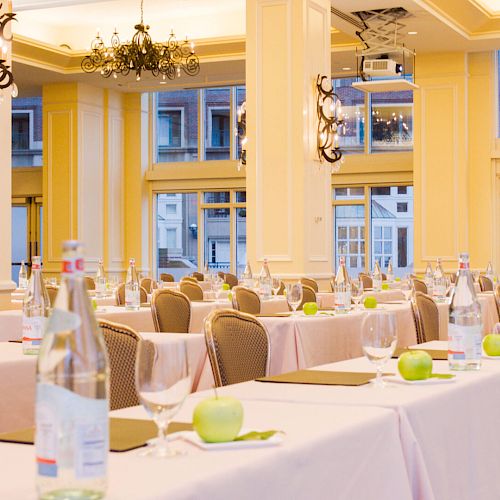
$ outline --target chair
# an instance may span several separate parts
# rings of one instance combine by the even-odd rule
[[[95,290],[96,286],[95,287],[95,282],[93,278],[88,276],[85,276],[84,279],[85,285],[88,291],[89,290]]]
[[[181,333],[188,333],[190,324],[191,310],[190,300],[185,294],[175,290],[169,289],[162,289],[154,292],[152,297],[151,308],[156,332]]]
[[[457,274],[455,273],[446,273],[446,275],[449,279],[451,284],[456,284]]]
[[[150,278],[144,278],[140,280],[140,286],[142,287],[146,290],[148,294],[151,294],[152,293],[153,285],[153,280]]]
[[[382,279],[383,281],[387,281],[387,274],[383,273],[382,274]]]
[[[496,288],[494,293],[496,302],[497,309],[499,321],[500,321],[500,284],[497,284]]]
[[[205,319],[205,339],[216,387],[244,382],[265,376],[269,373],[270,353],[270,343],[269,336],[264,326],[254,316],[233,310],[215,310]]]
[[[303,293],[303,297],[302,301],[298,307],[297,310],[301,310],[303,309],[303,305],[308,302],[316,302],[316,293],[313,288],[310,287],[306,285],[302,285]]]
[[[423,335],[421,325],[420,317],[415,300],[413,297],[410,301],[410,305],[413,319],[416,333],[416,336],[417,344],[424,342],[423,337]]]
[[[220,271],[217,273],[218,277],[219,277],[224,280],[225,278],[225,273]]]
[[[236,286],[238,286],[239,282],[237,276],[234,276],[236,275],[230,273],[226,273],[224,276],[224,279],[225,283],[229,285],[231,289]]]
[[[115,296],[116,303],[119,307],[121,305],[125,305],[125,283],[120,283],[116,289]],[[147,303],[147,293],[146,289],[141,286],[140,289],[140,303]]]
[[[284,295],[285,293],[286,288],[284,282],[282,281],[280,281],[280,286],[277,292],[276,291],[276,295]]]
[[[204,281],[204,275],[202,273],[198,272],[193,272],[192,275],[198,282]]]
[[[169,273],[161,273],[160,276],[160,280],[164,282],[175,282],[175,279],[173,275]]]
[[[204,297],[203,294],[203,290],[197,282],[193,282],[188,280],[182,280],[180,284],[180,291],[187,296],[189,300],[202,301]]]
[[[492,280],[486,276],[482,275],[480,275],[478,279],[481,292],[485,292],[494,291],[494,288]]]
[[[418,312],[418,318],[421,330],[421,335],[420,342],[426,342],[434,340],[439,340],[439,314],[437,305],[429,295],[416,291],[415,298],[416,307]]]
[[[316,280],[310,278],[304,277],[303,276],[300,280],[300,282],[304,285],[308,286],[313,289],[316,293],[319,291],[318,285],[316,281]]]
[[[140,404],[135,385],[135,365],[137,349],[137,345],[140,338],[138,334],[132,329],[127,326],[103,320],[99,320],[99,326],[101,327],[108,354],[110,370],[110,410],[136,406]]]
[[[411,281],[416,292],[419,292],[423,294],[427,295],[428,291],[427,286],[425,282],[417,278],[413,278]]]
[[[180,282],[189,282],[197,284],[198,282],[199,281],[195,278],[191,276],[185,276],[181,278]]]
[[[260,314],[261,308],[261,303],[260,298],[258,294],[252,290],[244,287],[238,286],[233,287],[233,307],[237,310],[246,313],[255,315],[256,314]]]
[[[58,287],[49,285],[48,285],[45,287],[49,297],[49,300],[52,308],[54,305],[55,301],[58,291]]]
[[[372,278],[368,275],[364,273],[359,273],[359,279],[362,281],[363,285],[363,289],[373,288],[373,282]]]

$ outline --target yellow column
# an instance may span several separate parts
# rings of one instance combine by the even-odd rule
[[[0,309],[8,309],[10,306],[10,294],[15,288],[15,284],[11,278],[11,191],[12,177],[11,154],[11,87],[0,92],[3,97],[3,102],[0,102],[0,182],[1,189],[0,204],[0,234],[2,234],[0,252]],[[9,43],[7,55],[7,64],[11,66],[11,52]],[[4,13],[7,7],[4,2],[3,11],[0,7],[0,13]],[[9,30],[6,34],[8,36],[10,32],[10,25]]]
[[[126,147],[124,155],[125,165],[125,253],[126,259],[135,258],[138,270],[145,274],[151,274],[149,260],[150,252],[149,217],[150,210],[149,199],[149,188],[145,176],[149,163],[149,111],[147,94],[125,94],[124,99],[124,116],[125,120],[124,133]]]
[[[79,83],[45,85],[43,88],[43,142],[44,146],[43,199],[44,206],[43,219],[43,240],[45,273],[59,273],[61,257],[61,241],[70,238],[79,239],[85,245],[86,273],[93,273],[104,252],[104,113],[104,90]]]
[[[468,68],[467,53],[435,53],[419,55],[417,63],[416,83],[420,86],[420,90],[414,92],[414,191],[415,269],[422,271],[427,260],[434,261],[441,256],[446,268],[455,269],[457,264],[457,257],[460,252],[468,250],[469,237],[467,181],[468,177],[467,133],[467,84]]]
[[[332,272],[331,181],[330,166],[319,164],[316,154],[316,78],[318,74],[330,76],[330,0],[275,0],[247,0],[246,74],[248,155],[247,160],[247,254],[256,271],[265,256],[270,262],[271,271],[286,278],[294,278],[304,274],[320,278],[329,278]]]

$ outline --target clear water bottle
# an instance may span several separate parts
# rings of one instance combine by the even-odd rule
[[[106,294],[106,278],[104,270],[103,261],[101,258],[98,263],[98,267],[96,272],[95,281],[96,286],[95,291],[96,297],[104,297]]]
[[[32,271],[23,302],[22,325],[22,346],[24,354],[38,354],[42,340],[46,321],[50,313],[50,300],[44,284],[41,268],[41,259],[38,255],[32,258]]]
[[[431,263],[429,262],[428,261],[426,268],[424,278],[424,283],[426,284],[427,290],[428,295],[433,295],[434,274]]]
[[[482,321],[480,304],[477,299],[469,266],[469,257],[467,253],[460,254],[457,281],[450,306],[448,330],[448,354],[449,366],[451,370],[479,370],[481,366],[482,344]]]
[[[131,310],[140,310],[140,285],[135,265],[135,259],[131,258],[129,262],[129,267],[127,271],[125,286],[125,305],[126,309]]]
[[[437,301],[441,301],[445,300],[446,296],[447,288],[447,281],[446,276],[442,267],[441,258],[438,257],[436,267],[433,274],[433,281],[432,292],[434,297]]]
[[[394,281],[394,274],[392,262],[392,258],[390,258],[388,263],[387,270],[387,281],[392,282]]]
[[[334,282],[334,292],[335,310],[340,313],[346,313],[350,311],[351,307],[351,287],[350,280],[347,269],[345,265],[345,257],[341,256],[339,260],[339,265]]]
[[[380,261],[376,260],[375,263],[372,279],[373,289],[375,291],[381,291],[383,278],[379,262]]]
[[[22,260],[18,276],[18,288],[21,289],[25,290],[27,287],[28,282],[27,275],[27,271],[26,267],[25,262],[26,261]]]
[[[259,282],[260,294],[263,299],[268,299],[272,297],[272,279],[269,268],[267,259],[264,259],[264,263],[259,276]]]
[[[109,446],[108,415],[109,370],[106,350],[101,332],[97,325],[83,278],[83,261],[80,244],[75,241],[68,241],[63,244],[62,284],[56,300],[52,314],[47,323],[37,365],[36,411],[35,415],[36,425],[35,441],[37,469],[37,487],[39,499],[99,499],[104,497],[106,489],[107,458]]]
[[[242,280],[244,285],[248,288],[252,288],[254,284],[252,270],[249,261],[247,261],[245,268],[241,276],[241,280]]]

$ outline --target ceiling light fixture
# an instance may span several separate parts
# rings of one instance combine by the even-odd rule
[[[410,35],[416,35],[419,33],[416,31],[408,31],[407,34]]]
[[[344,71],[348,71],[352,69],[351,67],[342,67],[343,72]]]
[[[0,90],[5,89],[12,85],[12,92],[11,90],[12,97],[17,97],[18,93],[17,87],[14,81],[14,77],[9,65],[7,65],[8,42],[12,41],[12,34],[6,37],[5,32],[8,24],[15,19],[16,14],[10,12],[6,12],[0,15]],[[0,12],[4,4],[0,3]]]
[[[111,47],[106,47],[103,40],[98,32],[91,45],[92,52],[82,60],[81,65],[84,72],[92,73],[99,69],[101,74],[105,79],[112,75],[116,79],[118,74],[125,76],[134,71],[138,82],[144,71],[150,71],[155,77],[161,74],[165,78],[173,79],[181,76],[181,70],[190,77],[198,74],[200,69],[199,60],[195,53],[194,44],[186,38],[184,42],[177,42],[173,29],[167,41],[163,43],[153,42],[148,32],[150,26],[143,23],[143,0],[141,0],[141,22],[135,26],[136,32],[130,41],[121,45],[116,28],[111,38]]]

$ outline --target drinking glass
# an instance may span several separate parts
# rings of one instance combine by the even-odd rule
[[[303,298],[303,293],[302,284],[298,282],[299,283],[287,284],[286,287],[286,295],[287,301],[289,305],[292,309],[294,316],[298,307],[301,303]]]
[[[393,355],[397,342],[395,320],[395,315],[387,311],[375,311],[367,314],[363,319],[361,327],[361,342],[364,353],[369,361],[376,365],[376,372],[375,387],[380,388],[386,385],[382,378],[382,368]]]
[[[217,299],[224,283],[224,281],[220,276],[216,275],[215,275],[212,280],[212,290],[215,294],[215,295]]]
[[[364,291],[363,286],[363,282],[360,278],[359,280],[352,280],[351,285],[351,297],[355,304],[355,310],[358,310]]]
[[[191,389],[191,383],[186,344],[182,339],[170,339],[164,338],[160,345],[148,340],[140,340],[138,344],[136,362],[136,388],[141,402],[158,427],[158,438],[141,454],[156,457],[170,457],[180,453],[169,447],[166,436],[170,421],[180,408]]]
[[[272,277],[272,286],[273,294],[276,296],[281,286],[281,280],[277,277]]]

